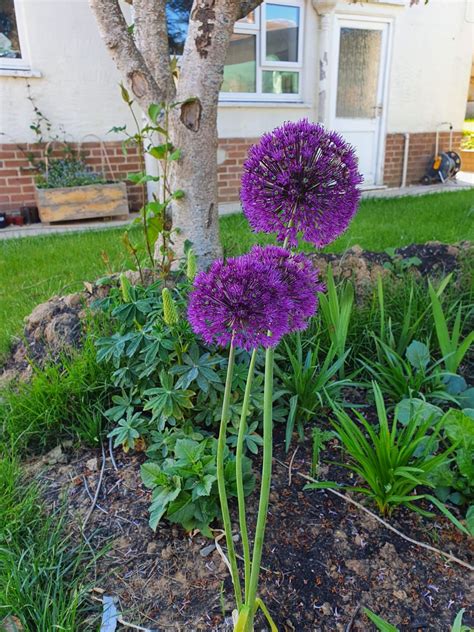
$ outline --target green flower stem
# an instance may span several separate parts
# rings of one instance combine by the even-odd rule
[[[223,404],[217,450],[217,474],[218,488],[227,547],[229,561],[231,569],[231,575],[235,594],[237,609],[240,610],[242,605],[242,595],[239,577],[237,561],[232,535],[232,527],[227,498],[225,482],[224,461],[224,457],[226,445],[226,435],[229,416],[230,399],[231,397],[233,372],[235,361],[235,347],[231,342],[228,364]]]
[[[249,591],[245,603],[251,608],[246,630],[249,632],[253,631],[253,622],[257,605],[257,591],[264,537],[269,501],[272,464],[272,444],[273,408],[272,404],[273,388],[273,375],[274,353],[273,348],[267,348],[266,352],[263,415],[263,457],[261,487],[257,522],[255,534]]]
[[[246,512],[243,479],[243,458],[245,433],[247,428],[247,418],[249,406],[257,352],[257,349],[254,349],[251,356],[243,402],[236,448],[236,481],[239,515],[240,533],[242,541],[244,559],[245,577],[245,588],[244,597],[248,597],[251,567],[250,549],[246,519]]]

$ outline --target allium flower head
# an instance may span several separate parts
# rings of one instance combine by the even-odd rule
[[[259,260],[248,254],[237,258],[214,261],[207,272],[199,272],[194,281],[194,288],[190,296],[188,311],[188,318],[194,331],[201,336],[209,344],[215,343],[225,346],[233,339],[235,345],[248,350],[260,345],[264,347],[275,346],[284,334],[288,333],[289,311],[292,304],[286,293],[286,289],[279,271],[264,260]]]
[[[290,245],[296,245],[298,232],[302,232],[303,238],[319,247],[326,246],[346,230],[357,209],[361,193],[356,187],[362,180],[353,148],[337,133],[328,131],[322,126],[304,119],[297,122],[288,122],[263,136],[258,144],[250,148],[242,179],[241,199],[244,211],[252,228],[257,231],[276,232],[279,240],[283,241],[287,237]]]
[[[319,272],[313,265],[310,259],[302,253],[296,254],[277,246],[254,246],[249,254],[257,260],[267,263],[272,269],[276,269],[281,274],[281,279],[285,287],[285,293],[291,304],[288,316],[288,331],[302,330],[307,327],[309,318],[315,314],[318,306],[318,293],[326,290],[325,286],[318,278]]]

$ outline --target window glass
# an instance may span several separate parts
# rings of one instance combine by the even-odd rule
[[[343,27],[340,32],[340,38],[337,93],[336,116],[344,118],[374,118],[376,114],[378,80],[382,39],[382,34],[380,30],[349,28]]]
[[[288,6],[273,4],[266,4],[266,61],[298,62],[299,13],[300,11],[298,7]]]
[[[221,88],[222,92],[229,92],[252,93],[256,92],[256,35],[245,33],[233,33],[228,51],[224,69],[224,80]]]
[[[187,34],[190,12],[193,4],[193,0],[167,0],[166,5],[166,10],[170,55],[182,55]]]
[[[293,72],[277,70],[273,71],[263,71],[263,93],[276,94],[298,94],[299,90],[299,72]]]
[[[8,58],[17,59],[21,58],[21,54],[19,38],[14,4],[14,0],[0,0],[0,58]]]

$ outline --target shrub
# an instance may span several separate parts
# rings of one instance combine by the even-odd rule
[[[200,342],[191,330],[185,317],[186,303],[189,286],[188,281],[180,281],[172,290],[165,288],[162,294],[162,282],[157,282],[147,287],[131,285],[122,278],[121,290],[112,291],[111,295],[95,305],[110,314],[116,329],[115,334],[97,339],[97,362],[110,367],[115,393],[112,398],[113,406],[106,411],[106,417],[118,426],[111,431],[116,446],[121,445],[127,450],[132,449],[139,436],[149,443],[151,433],[175,426],[182,426],[189,420],[202,427],[213,427],[219,422],[227,360],[217,350]],[[229,420],[238,427],[247,368],[245,364],[248,354],[241,350],[237,355],[237,363],[232,385],[232,397]],[[250,414],[260,405],[261,375],[257,375],[250,403]],[[168,305],[164,312],[163,295]]]
[[[169,429],[151,434],[153,442],[147,453],[154,458],[142,465],[141,472],[144,485],[153,490],[150,508],[150,528],[155,529],[163,517],[180,524],[187,530],[199,529],[203,534],[213,537],[209,526],[220,514],[216,465],[217,439],[207,434],[183,429]],[[225,474],[227,493],[236,497],[236,469],[235,456],[227,449],[225,455]],[[251,492],[255,483],[251,470],[251,460],[244,457],[244,489],[247,494]]]
[[[419,415],[414,415],[404,424],[399,423],[397,410],[390,426],[380,386],[373,382],[373,389],[379,425],[377,430],[357,410],[353,411],[359,421],[360,427],[343,409],[335,408],[336,419],[333,426],[349,456],[349,462],[341,465],[360,476],[362,484],[355,486],[341,486],[346,489],[362,493],[375,503],[380,513],[388,517],[396,507],[403,505],[424,515],[432,515],[417,504],[418,500],[427,499],[434,504],[462,530],[467,531],[438,499],[430,495],[415,491],[420,487],[434,487],[429,476],[438,468],[448,462],[448,458],[455,448],[451,447],[435,455],[442,427],[442,420],[434,423],[431,415],[422,420]],[[323,488],[328,486],[339,487],[335,483],[320,482],[307,485],[311,489]]]

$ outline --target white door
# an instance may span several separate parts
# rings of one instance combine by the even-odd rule
[[[383,130],[388,63],[388,47],[389,23],[369,19],[336,17],[335,50],[335,57],[333,68],[337,69],[333,74],[331,113],[331,127],[339,132],[355,147],[359,160],[359,168],[364,177],[363,187],[378,184],[382,174]]]

